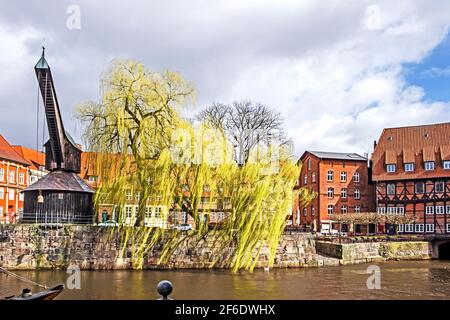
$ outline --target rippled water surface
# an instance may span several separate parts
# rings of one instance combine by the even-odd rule
[[[381,290],[368,290],[366,283],[369,276],[366,272],[368,264],[336,267],[293,269],[274,269],[269,272],[258,270],[252,273],[243,272],[236,274],[226,271],[217,270],[155,271],[81,271],[81,290],[65,290],[57,299],[157,299],[155,287],[160,280],[170,280],[175,287],[171,297],[175,299],[450,299],[450,261],[410,261],[406,262],[392,262],[377,264],[381,270]],[[51,285],[66,283],[68,275],[65,271],[21,271],[16,273],[40,283]],[[0,273],[0,297],[21,292],[22,288],[29,287],[35,292],[40,289]]]

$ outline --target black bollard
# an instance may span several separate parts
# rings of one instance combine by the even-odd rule
[[[173,286],[171,282],[166,280],[162,280],[164,281],[159,282],[157,286],[157,290],[158,292],[161,296],[162,297],[157,300],[172,300],[169,296],[173,290]]]

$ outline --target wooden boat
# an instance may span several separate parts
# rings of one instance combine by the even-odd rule
[[[60,294],[64,289],[64,285],[59,285],[54,287],[53,287],[43,291],[33,294],[28,290],[24,289],[22,294],[15,296],[13,296],[5,297],[4,300],[52,300]]]

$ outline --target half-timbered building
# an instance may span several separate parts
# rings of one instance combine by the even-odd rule
[[[396,225],[387,226],[391,232],[396,230],[401,233],[409,233],[429,235],[444,234],[450,234],[450,123],[392,128],[384,129],[378,141],[374,143],[374,151],[371,158],[373,170],[372,178],[376,184],[376,196],[377,212],[395,214],[410,217],[410,221]]]

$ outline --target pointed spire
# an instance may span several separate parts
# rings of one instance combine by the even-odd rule
[[[49,66],[45,58],[45,48],[46,47],[42,46],[42,55],[40,59],[35,66],[35,69],[49,69]]]

